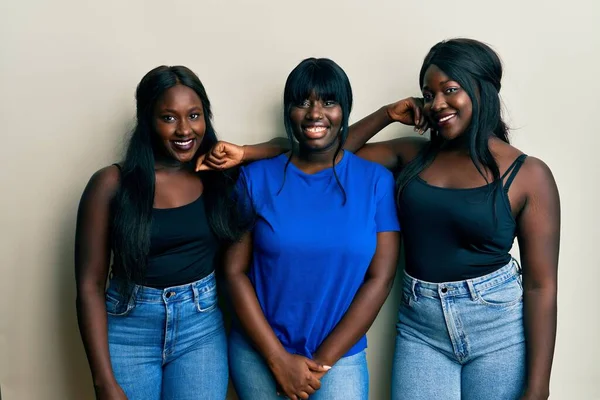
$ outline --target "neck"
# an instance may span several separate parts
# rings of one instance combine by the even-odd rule
[[[332,165],[333,157],[339,145],[339,140],[335,139],[330,145],[325,148],[316,150],[307,148],[299,144],[298,150],[294,153],[294,157],[303,164],[324,165]],[[335,163],[337,163],[341,157],[342,153],[341,150],[336,158]]]
[[[183,163],[179,161],[174,159],[171,157],[160,154],[155,154],[155,170],[159,171],[174,172],[185,171],[189,171],[193,170],[192,163]]]
[[[443,151],[459,153],[464,154],[470,154],[470,146],[469,139],[466,135],[462,135],[452,140],[444,140],[442,144],[442,149]]]

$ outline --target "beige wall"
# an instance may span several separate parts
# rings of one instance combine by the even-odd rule
[[[600,399],[600,336],[598,240],[600,236],[598,126],[600,84],[597,72],[600,61],[600,15],[597,0],[547,1],[397,1],[256,1],[57,0],[0,1],[0,113],[2,120],[0,222],[2,233],[0,244],[0,382],[4,400],[91,400],[90,379],[74,316],[74,286],[72,254],[76,208],[82,190],[93,171],[119,159],[124,133],[132,126],[134,89],[142,75],[157,64],[184,64],[199,73],[213,102],[216,126],[223,139],[245,144],[283,134],[279,112],[284,81],[291,69],[306,56],[327,56],[337,61],[350,76],[355,94],[354,121],[387,102],[418,93],[417,74],[422,60],[431,45],[446,37],[467,36],[490,42],[500,53],[507,67],[502,94],[517,147],[548,162],[554,173],[562,196],[563,222],[560,268],[559,329],[552,385],[553,399]],[[369,334],[372,399],[387,399],[398,293],[398,285]],[[395,125],[380,135],[378,139],[408,134],[409,130]]]

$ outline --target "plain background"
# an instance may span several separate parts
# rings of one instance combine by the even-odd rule
[[[74,306],[73,246],[76,210],[81,193],[93,171],[120,159],[126,134],[133,125],[135,87],[145,73],[159,64],[186,64],[200,76],[213,103],[215,126],[222,139],[242,144],[262,141],[283,133],[281,107],[283,85],[290,70],[306,56],[331,57],[343,67],[351,79],[355,96],[354,121],[387,103],[418,93],[418,70],[429,48],[442,39],[466,35],[489,43],[500,53],[505,65],[502,94],[514,144],[528,154],[541,158],[551,167],[560,189],[563,217],[560,262],[558,338],[551,387],[552,399],[600,399],[600,313],[597,308],[600,265],[597,257],[600,220],[598,130],[600,79],[597,72],[600,59],[600,7],[595,0],[549,1],[398,1],[256,1],[58,0],[0,1],[0,114],[1,118],[0,275],[0,383],[4,400],[92,400],[90,375],[76,325]],[[397,285],[369,334],[370,345],[371,399],[387,400],[399,287]],[[377,140],[410,134],[410,128],[393,125],[378,136]]]

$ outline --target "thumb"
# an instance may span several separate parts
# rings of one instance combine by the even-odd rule
[[[196,166],[195,170],[196,172],[210,169],[209,167],[203,164],[204,162],[204,160],[207,154],[203,154],[199,156],[196,162]]]
[[[307,358],[306,362],[308,366],[311,371],[320,372],[325,372],[330,370],[332,366],[321,365],[323,364],[318,363],[313,360]]]

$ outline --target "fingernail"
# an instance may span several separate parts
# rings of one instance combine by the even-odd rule
[[[327,371],[331,369],[333,367],[325,365],[322,367]]]

